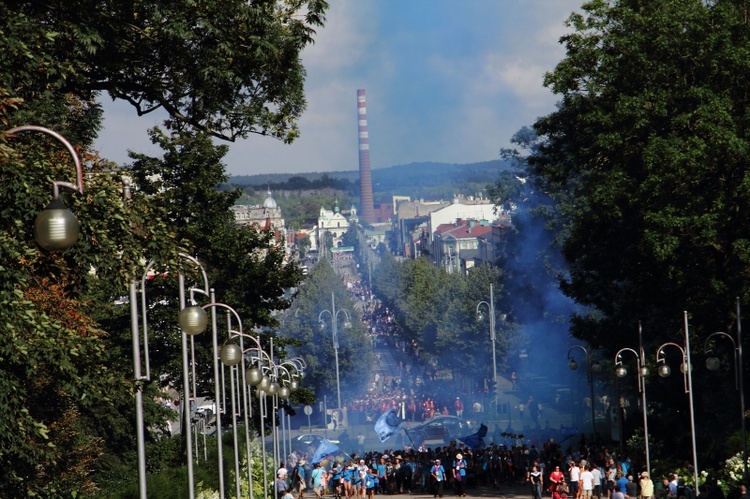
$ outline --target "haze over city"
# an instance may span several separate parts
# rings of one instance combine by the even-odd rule
[[[558,39],[566,32],[565,19],[580,8],[581,0],[474,0],[463,2],[440,0],[412,0],[408,2],[369,0],[356,1],[332,0],[325,27],[318,32],[315,43],[301,55],[308,74],[305,91],[308,107],[299,122],[301,136],[291,145],[269,138],[253,135],[230,145],[225,161],[230,175],[355,170],[357,166],[357,133],[356,92],[360,87],[367,91],[370,142],[373,168],[427,161],[451,163],[468,163],[497,159],[499,149],[508,146],[513,133],[554,109],[556,97],[542,85],[543,76],[565,55]],[[119,163],[129,163],[128,150],[159,156],[160,151],[148,141],[146,130],[162,122],[164,114],[159,113],[138,117],[129,104],[112,101],[104,94],[105,122],[96,144],[103,156]]]

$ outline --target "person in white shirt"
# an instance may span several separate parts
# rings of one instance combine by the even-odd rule
[[[591,499],[592,494],[594,487],[594,476],[591,470],[590,466],[584,468],[580,475],[580,481],[581,499]]]
[[[581,470],[575,462],[571,460],[569,464],[569,479],[570,497],[576,499],[578,496],[580,476]]]
[[[594,483],[594,488],[592,494],[596,499],[600,499],[602,490],[602,472],[598,466],[592,466],[591,472],[592,472]]]

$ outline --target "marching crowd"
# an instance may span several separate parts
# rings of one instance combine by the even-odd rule
[[[590,443],[583,438],[575,446],[569,445],[565,450],[551,438],[538,448],[534,445],[503,445],[494,437],[491,445],[475,450],[456,440],[445,447],[389,450],[365,452],[359,449],[351,456],[343,454],[325,456],[313,463],[313,455],[298,451],[293,451],[277,470],[274,489],[278,499],[302,499],[311,489],[317,499],[324,497],[354,499],[382,495],[427,493],[436,498],[448,494],[464,498],[471,489],[527,486],[532,498],[573,499],[695,499],[697,494],[675,475],[653,482],[645,469],[636,469],[628,459],[618,456],[602,442]],[[401,358],[394,374],[381,379],[376,368],[369,392],[347,406],[351,424],[369,423],[389,408],[403,406],[407,421],[425,420],[437,414],[463,415],[464,405],[462,398],[431,391],[430,387],[437,376],[437,366],[421,359],[418,347],[403,340],[391,311],[375,301],[368,300],[370,293],[360,282],[350,277],[344,279],[350,291],[363,302],[363,319],[368,326],[370,338],[374,346],[390,346]],[[708,479],[696,499],[725,499],[715,480]],[[740,499],[750,499],[746,493]]]
[[[611,450],[603,446],[590,446],[583,438],[577,447],[569,446],[565,451],[551,438],[538,449],[534,445],[509,447],[493,444],[477,451],[455,441],[449,446],[419,450],[411,449],[366,453],[361,456],[348,456],[344,459],[332,455],[310,466],[308,456],[289,455],[289,470],[282,464],[277,473],[276,492],[279,499],[302,499],[305,492],[311,489],[317,499],[324,497],[354,499],[365,496],[403,494],[431,494],[436,498],[448,494],[464,498],[474,488],[500,488],[527,485],[532,498],[574,499],[696,499],[696,493],[674,474],[653,482],[647,471],[635,469],[629,459],[619,460]],[[724,499],[724,495],[714,478],[709,477],[697,495],[697,499]],[[743,499],[749,498],[747,491],[740,490],[737,495]]]

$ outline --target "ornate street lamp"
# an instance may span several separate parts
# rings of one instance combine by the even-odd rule
[[[737,332],[737,340],[727,333],[723,332],[717,332],[713,333],[707,337],[704,344],[704,348],[706,355],[712,354],[706,358],[706,367],[712,371],[716,371],[720,368],[721,362],[708,347],[709,341],[713,338],[723,338],[727,339],[732,343],[734,355],[733,360],[735,372],[735,389],[739,392],[741,419],[741,424],[743,447],[743,477],[746,482],[748,478],[747,461],[747,440],[744,391],[742,369],[743,364],[740,301],[739,297],[736,298]]]
[[[327,313],[331,316],[332,324],[332,331],[333,345],[335,356],[335,363],[337,390],[337,398],[338,408],[340,411],[342,406],[341,401],[339,367],[338,350],[339,352],[338,329],[338,314],[344,312],[346,319],[343,325],[348,329],[351,325],[351,318],[348,311],[344,309],[336,310],[334,292],[331,292],[332,306],[331,310],[325,310],[321,311],[318,318],[321,330],[325,329],[326,324],[323,320],[323,315]]]
[[[496,343],[496,332],[495,313],[494,298],[493,285],[490,283],[490,298],[489,302],[485,301],[480,301],[476,307],[476,313],[478,321],[483,321],[484,317],[481,309],[484,305],[489,313],[489,320],[490,336],[492,351],[493,385],[497,383]]]
[[[81,194],[84,192],[82,167],[79,159],[73,147],[63,136],[49,129],[39,126],[28,125],[14,128],[6,131],[6,135],[12,136],[18,133],[30,131],[48,134],[62,143],[71,155],[76,169],[76,184],[60,181],[53,181],[53,199],[45,209],[37,216],[34,226],[35,239],[40,246],[51,251],[63,251],[71,247],[77,242],[80,231],[80,226],[76,217],[65,205],[60,198],[59,187],[65,187]]]
[[[638,388],[641,395],[641,403],[643,422],[646,464],[649,476],[651,476],[648,425],[645,382],[648,375],[649,371],[645,363],[645,356],[642,344],[642,329],[640,321],[638,326],[639,338],[639,349],[637,352],[630,348],[624,348],[618,351],[615,357],[615,372],[617,377],[622,378],[628,374],[628,370],[623,364],[622,353],[627,352],[633,353],[636,359],[638,367],[637,376],[638,374]],[[620,435],[621,442],[624,437]],[[617,417],[621,417],[620,413]]]
[[[684,347],[672,342],[667,342],[658,347],[656,360],[658,365],[657,371],[660,377],[668,377],[671,372],[671,368],[666,364],[665,347],[670,346],[680,350],[682,357],[682,361],[680,367],[683,377],[684,392],[689,395],[689,403],[691,423],[691,434],[693,457],[694,476],[696,490],[699,485],[698,479],[699,475],[697,457],[696,434],[694,408],[694,401],[692,383],[692,368],[690,356],[689,328],[687,311],[684,311]]]
[[[590,352],[584,347],[580,345],[573,345],[568,351],[567,356],[569,363],[568,368],[574,371],[578,369],[578,364],[574,357],[570,354],[575,349],[579,349],[584,353],[587,370],[587,377],[589,383],[591,402],[592,431],[595,436],[596,432],[596,413],[594,393],[594,387],[593,372],[601,372],[601,365],[597,362],[593,364]]]

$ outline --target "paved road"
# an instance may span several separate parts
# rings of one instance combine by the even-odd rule
[[[504,499],[523,498],[532,498],[529,487],[525,485],[510,486],[504,485],[500,489],[496,489],[488,487],[475,488],[467,490],[467,497],[491,497]],[[413,493],[411,494],[375,495],[384,499],[432,499],[434,495],[427,493]],[[455,498],[453,491],[449,489],[443,497],[446,498]],[[305,493],[305,499],[315,499],[314,493]]]

